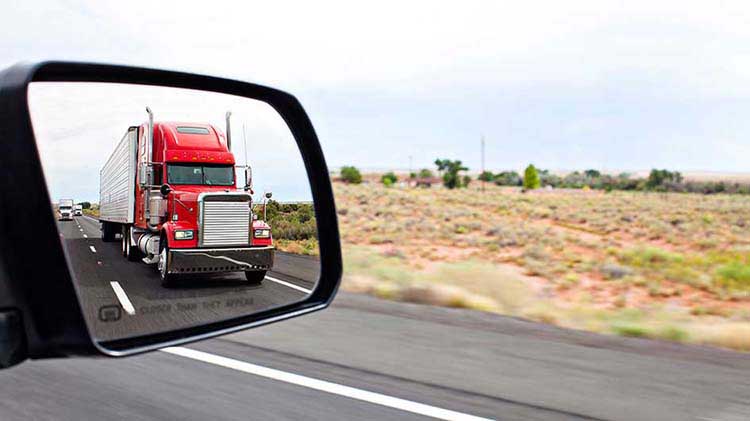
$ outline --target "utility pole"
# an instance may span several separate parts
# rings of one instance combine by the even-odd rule
[[[481,170],[480,177],[482,177],[481,184],[481,189],[483,193],[485,190],[485,183],[483,175],[485,171],[485,139],[483,135],[481,137]]]

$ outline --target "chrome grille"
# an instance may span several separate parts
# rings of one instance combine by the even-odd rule
[[[202,224],[201,245],[208,246],[225,246],[249,245],[250,215],[250,211],[249,202],[245,200],[240,201],[234,200],[222,200],[223,198],[215,196],[211,196],[202,202]]]

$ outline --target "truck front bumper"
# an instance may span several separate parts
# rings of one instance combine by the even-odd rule
[[[271,246],[263,247],[225,248],[197,249],[169,249],[168,268],[168,273],[205,273],[271,270],[274,260],[275,248]]]

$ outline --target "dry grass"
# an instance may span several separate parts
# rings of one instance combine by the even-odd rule
[[[719,333],[731,326],[733,330],[750,328],[750,200],[744,196],[583,191],[539,191],[525,194],[513,188],[488,187],[484,194],[476,188],[464,190],[389,188],[374,184],[334,185],[345,252],[346,287],[393,299],[499,312],[572,327],[626,335],[715,344],[746,350],[744,341],[731,342],[731,335]]]

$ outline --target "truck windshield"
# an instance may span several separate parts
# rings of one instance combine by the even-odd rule
[[[224,165],[218,166],[182,164],[168,164],[168,182],[172,184],[205,185],[214,185],[227,186],[234,185],[234,167]]]

